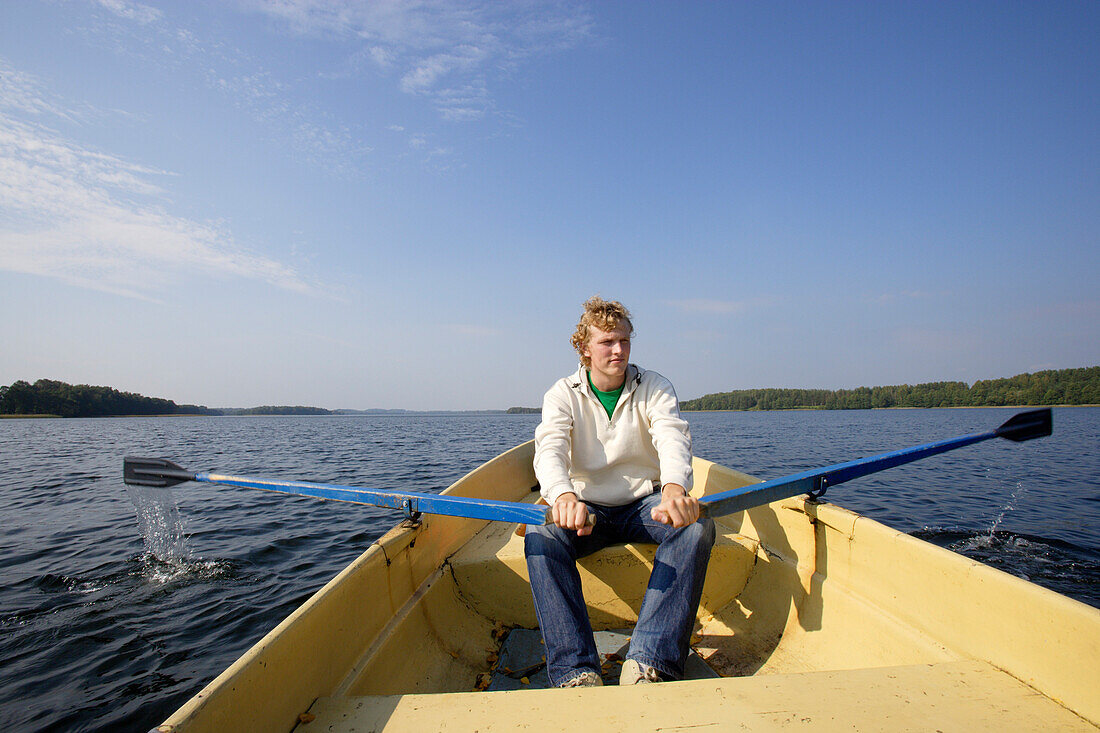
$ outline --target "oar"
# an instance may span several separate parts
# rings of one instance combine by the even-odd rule
[[[993,431],[971,434],[812,470],[715,494],[700,499],[703,513],[710,516],[727,515],[793,496],[806,493],[818,498],[829,487],[873,473],[997,437],[1020,442],[1052,434],[1052,417],[1050,408],[1019,413]]]
[[[407,516],[424,513],[527,524],[545,524],[552,521],[550,510],[524,503],[433,494],[421,492],[357,488],[339,485],[284,481],[192,472],[165,459],[128,457],[124,461],[124,479],[127,484],[157,487],[166,487],[187,481],[237,486],[404,510]],[[866,475],[992,438],[1001,437],[1018,442],[1048,435],[1052,432],[1051,410],[1047,408],[1018,414],[993,431],[968,435],[813,470],[704,497],[700,501],[703,513],[710,516],[726,515],[803,493],[820,496],[828,487]]]
[[[156,487],[166,487],[188,481],[261,489],[316,498],[400,509],[411,519],[420,512],[477,519],[542,525],[549,521],[549,512],[546,508],[525,503],[452,496],[410,491],[391,491],[326,484],[274,480],[189,471],[165,459],[153,458],[125,457],[124,462],[124,480],[126,484]]]

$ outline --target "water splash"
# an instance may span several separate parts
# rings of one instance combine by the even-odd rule
[[[1015,510],[1017,504],[1027,491],[1023,483],[1019,481],[1017,481],[1008,501],[999,511],[999,512],[993,520],[987,532],[989,540],[992,541],[996,535],[999,526],[1005,518],[1007,514]]]
[[[170,488],[160,488],[127,486],[127,493],[136,510],[139,529],[143,537],[146,552],[154,557],[166,561],[185,559],[189,554],[186,538],[178,506]]]
[[[192,556],[179,508],[170,488],[160,488],[127,486],[127,493],[136,510],[138,525],[144,541],[145,551],[141,556],[142,574],[149,581],[162,584],[190,577],[208,578],[218,577],[228,572],[228,564],[220,561],[203,560]]]
[[[1015,484],[1007,500],[995,513],[986,529],[964,531],[943,546],[953,551],[995,566],[1004,565],[1003,558],[998,558],[997,553],[1026,557],[1032,547],[1011,531],[999,529],[1007,516],[1015,510],[1023,496],[1027,493],[1027,489],[1022,481],[1013,481],[999,478],[1005,471],[997,471],[990,467],[985,467],[985,480],[991,487],[990,496],[1003,496],[1005,487],[1010,484]],[[926,539],[938,533],[951,532],[948,528],[927,526],[915,534]],[[1017,574],[1026,579],[1030,579],[1024,571]]]

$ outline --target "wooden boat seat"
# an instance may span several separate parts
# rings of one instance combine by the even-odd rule
[[[581,723],[589,730],[624,731],[684,729],[773,731],[820,730],[960,731],[1001,733],[1016,730],[1096,731],[1093,725],[983,660],[963,660],[943,663],[688,681],[645,686],[533,690],[517,693],[495,692],[318,698],[296,731],[386,731],[467,730],[492,731],[499,730],[560,731],[566,722],[562,715],[568,709],[568,723]]]
[[[509,626],[534,628],[537,624],[531,599],[524,550],[524,539],[514,532],[515,526],[501,523],[487,528],[448,560],[458,590],[474,609]],[[635,621],[652,567],[656,545],[630,543],[611,546],[578,561],[583,589],[594,629],[604,629],[632,625]],[[731,532],[726,532],[720,530],[713,548],[701,608],[721,608],[737,595],[746,584],[757,556],[759,541]]]

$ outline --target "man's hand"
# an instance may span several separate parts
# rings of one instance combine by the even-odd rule
[[[593,531],[593,527],[587,524],[588,516],[587,506],[572,492],[566,492],[557,498],[552,507],[552,516],[554,523],[563,528],[577,531],[578,536],[584,536],[589,534]]]
[[[678,484],[666,484],[662,489],[662,502],[651,510],[651,516],[654,520],[678,528],[685,527],[700,519],[700,506],[698,500],[688,494],[684,487]]]

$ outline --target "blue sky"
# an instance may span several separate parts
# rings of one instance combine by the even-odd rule
[[[325,2],[318,0],[150,3],[121,0],[59,0],[0,4],[0,384],[47,377],[215,406],[306,404],[334,408],[482,409],[537,404],[550,382],[576,368],[568,340],[583,300],[595,293],[622,300],[635,314],[634,361],[672,378],[682,399],[730,389],[776,386],[832,388],[1010,376],[1019,372],[1100,364],[1100,8],[1097,3],[837,3]]]

